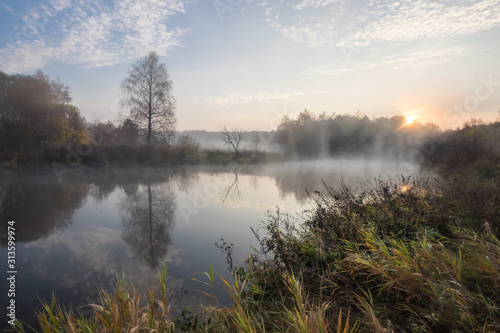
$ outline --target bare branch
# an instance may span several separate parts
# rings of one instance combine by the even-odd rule
[[[168,73],[166,66],[160,62],[156,52],[152,51],[147,55],[134,63],[128,76],[122,83],[121,87],[124,97],[121,102],[122,107],[128,109],[130,113],[130,118],[134,120],[146,133],[146,142],[149,144],[159,137],[174,130],[174,126],[176,122],[175,113],[175,100],[171,92],[173,84]]]
[[[231,145],[234,150],[236,155],[239,155],[239,151],[240,145],[244,137],[245,132],[241,129],[236,128],[231,131],[227,130],[226,126],[222,126],[221,128],[222,130],[221,137],[225,144]]]

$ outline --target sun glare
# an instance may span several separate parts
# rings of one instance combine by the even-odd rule
[[[406,122],[405,126],[408,125],[409,125],[419,117],[415,116],[406,116],[407,124]]]
[[[411,186],[410,188],[410,185],[403,185],[400,187],[400,191],[403,193],[405,193],[410,190]]]
[[[405,116],[406,120],[406,123],[401,126],[397,129],[394,131],[398,131],[403,128],[411,124],[420,117],[416,116]]]

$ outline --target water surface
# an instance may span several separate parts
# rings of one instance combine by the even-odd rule
[[[362,181],[417,173],[417,168],[399,162],[349,159],[344,160],[282,163],[256,167],[168,168],[149,168],[90,170],[78,170],[65,174],[61,181],[51,172],[1,174],[0,192],[1,244],[0,254],[2,271],[7,272],[6,221],[16,221],[16,262],[17,266],[16,313],[22,321],[33,324],[33,309],[39,307],[39,298],[48,300],[53,292],[63,304],[83,305],[96,298],[96,286],[110,290],[117,276],[122,276],[142,290],[156,282],[157,272],[166,266],[168,278],[167,282],[173,307],[206,303],[211,301],[195,290],[206,288],[191,278],[204,278],[194,273],[208,271],[210,265],[220,274],[227,277],[230,271],[226,256],[215,244],[234,244],[232,258],[234,265],[239,266],[258,244],[251,230],[256,229],[277,210],[301,218],[303,210],[312,208],[308,193],[324,189],[323,182],[335,188],[343,182],[356,187]],[[229,298],[218,284],[218,293],[222,304],[229,304]],[[0,286],[3,295],[8,289],[6,279],[2,279]],[[6,309],[6,301],[2,301],[2,314]],[[2,319],[2,328],[7,323]]]

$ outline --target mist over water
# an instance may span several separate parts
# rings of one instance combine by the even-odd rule
[[[17,260],[18,272],[16,300],[18,317],[25,322],[34,323],[33,308],[39,307],[38,297],[49,300],[53,291],[63,304],[84,305],[96,297],[96,286],[110,289],[117,275],[122,275],[142,290],[155,283],[158,270],[167,267],[167,285],[172,297],[184,290],[189,290],[175,306],[211,301],[194,290],[203,289],[203,285],[192,280],[194,273],[208,271],[210,265],[223,276],[228,277],[229,273],[226,257],[215,245],[224,241],[235,246],[232,255],[234,265],[240,266],[251,251],[250,247],[258,244],[249,227],[256,228],[279,208],[281,212],[297,217],[312,204],[308,193],[324,190],[324,184],[336,188],[342,183],[355,187],[361,182],[401,175],[417,175],[420,167],[405,162],[354,158],[345,158],[268,164],[253,166],[107,169],[95,170],[87,169],[77,170],[65,176],[60,183],[52,173],[37,176],[24,173],[2,174],[0,213],[2,220],[16,220]],[[5,227],[1,228],[1,255],[6,257]],[[221,285],[217,285],[222,302],[230,302]],[[6,281],[1,281],[1,288],[6,288]]]
[[[366,181],[372,181],[378,178],[396,178],[401,175],[416,175],[420,172],[420,168],[416,165],[404,161],[388,160],[372,160],[360,158],[343,158],[339,159],[330,159],[279,163],[265,167],[260,171],[264,174],[271,175],[275,180],[275,184],[281,195],[285,197],[293,194],[296,200],[302,203],[308,199],[307,193],[324,190],[326,186],[335,188],[340,186],[343,182],[349,186],[355,187]]]
[[[284,151],[276,141],[274,131],[254,131],[252,132],[244,132],[244,137],[242,141],[242,149],[253,150],[255,147],[255,138],[258,138],[258,149],[262,151],[277,153],[281,153]],[[178,138],[183,135],[187,135],[194,139],[199,145],[201,150],[229,150],[231,148],[221,140],[222,132],[194,131],[183,131],[175,133],[177,139]]]

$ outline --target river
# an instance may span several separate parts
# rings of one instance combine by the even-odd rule
[[[118,275],[133,283],[140,292],[155,284],[158,271],[167,267],[167,287],[170,292],[173,309],[189,305],[207,304],[212,301],[197,290],[211,291],[202,284],[192,279],[205,279],[199,272],[208,272],[211,264],[215,272],[225,277],[230,274],[230,261],[221,247],[229,248],[233,266],[241,266],[245,258],[259,245],[251,229],[256,230],[278,210],[299,222],[308,215],[304,211],[314,207],[309,195],[315,191],[325,190],[323,182],[332,187],[337,187],[343,182],[350,186],[362,186],[360,182],[389,177],[394,178],[401,174],[414,175],[419,172],[418,167],[396,161],[351,159],[280,163],[249,167],[236,166],[212,167],[103,169],[99,170],[81,169],[66,173],[58,178],[58,174],[50,171],[11,172],[0,175],[1,225],[0,267],[7,275],[7,221],[15,221],[16,282],[15,289],[16,316],[23,322],[34,325],[33,309],[40,308],[39,298],[48,300],[53,292],[63,305],[77,307],[97,299],[96,287],[110,291]],[[222,304],[229,305],[229,298],[218,281],[217,293]],[[0,284],[1,293],[6,295],[9,285],[5,277]],[[2,297],[2,314],[6,309],[7,299]],[[7,322],[2,317],[2,329]]]

